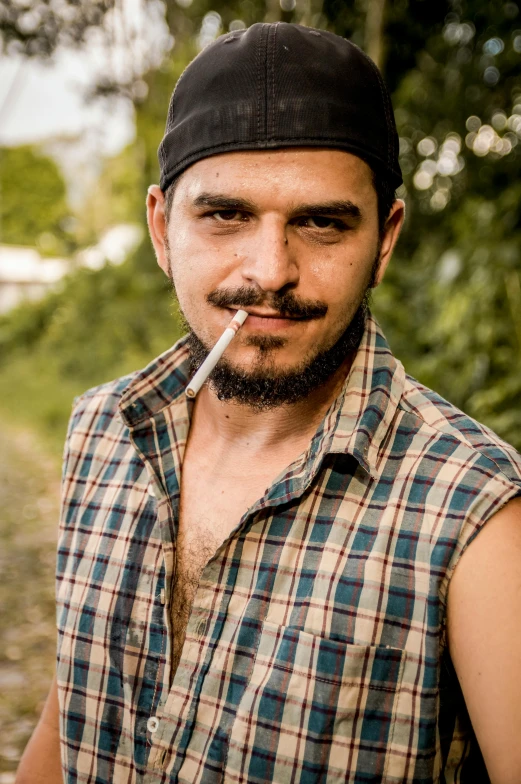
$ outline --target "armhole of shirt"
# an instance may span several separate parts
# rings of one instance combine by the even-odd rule
[[[450,581],[461,558],[469,546],[491,518],[509,502],[517,497],[521,497],[521,479],[519,485],[514,483],[503,474],[498,472],[482,490],[469,510],[465,521],[460,531],[457,544],[441,584],[439,596],[446,615],[447,598]]]

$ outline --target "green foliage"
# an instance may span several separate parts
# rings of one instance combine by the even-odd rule
[[[521,375],[519,371],[521,354],[521,133],[521,52],[521,36],[511,17],[512,5],[468,1],[455,6],[440,26],[434,27],[416,55],[415,66],[401,76],[394,97],[401,147],[408,217],[395,257],[374,304],[394,348],[407,370],[477,419],[483,421],[521,449]]]
[[[80,269],[66,279],[60,291],[52,293],[40,302],[23,304],[11,313],[0,318],[0,353],[5,357],[26,354],[36,349],[39,356],[52,358],[56,370],[64,378],[78,379],[82,384],[97,384],[110,379],[114,374],[132,369],[137,357],[146,361],[172,344],[179,335],[174,302],[166,279],[156,267],[152,252],[143,244],[123,266],[109,265],[101,270]],[[142,257],[151,265],[148,272]]]
[[[62,452],[67,425],[73,399],[85,390],[85,383],[78,379],[64,377],[54,358],[34,350],[26,352],[20,350],[11,356],[3,366],[0,375],[0,410],[3,420],[15,425],[30,428],[45,442],[45,446],[53,457],[59,459]]]
[[[71,248],[71,237],[67,228],[70,212],[67,204],[65,183],[56,163],[29,145],[11,148],[0,148],[0,242],[8,244],[37,245],[42,253],[55,254],[66,253]]]
[[[61,290],[50,295],[38,303],[27,303],[0,319],[0,355],[5,358],[0,377],[0,398],[4,411],[42,430],[54,448],[62,441],[73,397],[82,393],[87,388],[140,368],[175,342],[181,334],[175,303],[164,275],[157,267],[148,245],[143,244],[125,264],[117,267],[109,266],[97,271],[81,269],[66,279]]]
[[[60,44],[75,45],[84,42],[89,31],[94,27],[99,27],[103,22],[106,14],[113,6],[112,0],[86,0],[82,3],[75,0],[63,0],[54,3],[37,0],[24,0],[24,2],[7,2],[2,5],[0,16],[0,53],[5,49],[10,53],[22,52],[27,56],[45,59],[50,56]]]
[[[76,237],[79,243],[83,246],[96,243],[104,230],[119,223],[142,223],[144,209],[143,164],[142,144],[139,140],[124,148],[121,152],[112,158],[105,160],[102,170],[95,187],[88,194],[77,215]]]

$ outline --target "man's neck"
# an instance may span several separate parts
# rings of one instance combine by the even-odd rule
[[[305,441],[311,438],[331,405],[341,391],[351,367],[354,356],[352,353],[328,380],[302,401],[265,410],[261,410],[231,401],[220,401],[211,387],[207,385],[202,388],[197,398],[191,424],[203,431],[209,443],[227,445],[240,451],[242,447],[263,451],[277,448],[291,441]]]

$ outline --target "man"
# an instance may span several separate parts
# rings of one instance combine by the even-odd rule
[[[388,95],[375,66],[354,45],[329,33],[281,24],[257,26],[221,37],[199,55],[182,76],[173,95],[160,153],[161,185],[149,188],[147,204],[150,232],[160,267],[171,277],[190,334],[144,370],[86,393],[76,402],[67,440],[58,567],[58,671],[44,714],[24,757],[17,782],[59,781],[58,735],[65,782],[281,782],[491,782],[505,784],[521,781],[521,721],[520,650],[521,458],[509,445],[404,374],[367,307],[368,291],[382,279],[403,222],[404,204],[393,195],[400,180],[396,132]],[[189,380],[239,307],[250,315],[193,404],[184,393]]]

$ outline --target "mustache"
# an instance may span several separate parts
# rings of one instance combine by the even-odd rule
[[[245,286],[235,288],[217,289],[209,293],[206,298],[207,302],[218,307],[236,309],[254,306],[264,306],[276,311],[282,316],[309,320],[324,317],[328,310],[328,306],[317,300],[311,300],[298,298],[291,292],[282,293],[276,292],[272,293]]]

